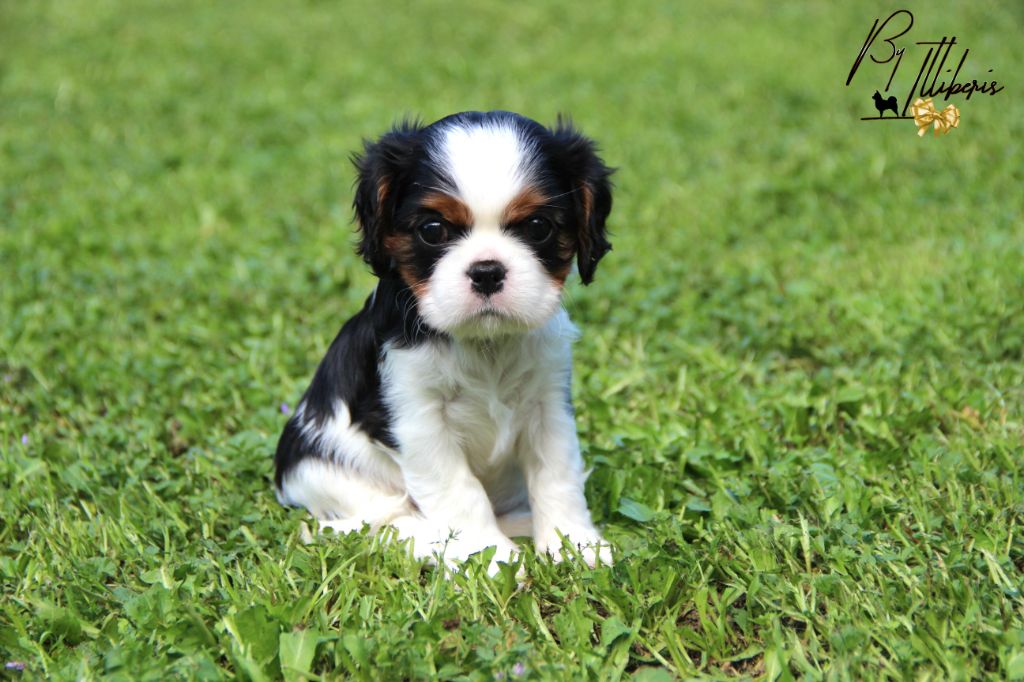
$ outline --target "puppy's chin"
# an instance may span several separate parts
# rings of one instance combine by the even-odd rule
[[[544,326],[560,307],[560,293],[553,289],[547,295],[534,298],[534,306],[524,309],[508,304],[503,305],[485,301],[470,301],[464,306],[458,306],[459,310],[446,310],[438,306],[436,300],[430,300],[429,296],[420,299],[420,307],[424,320],[432,327],[457,339],[476,340],[499,339],[524,334]]]
[[[527,321],[511,317],[491,309],[486,309],[480,313],[467,319],[451,329],[448,333],[457,338],[464,339],[481,340],[503,338],[526,333],[540,326],[536,321]]]

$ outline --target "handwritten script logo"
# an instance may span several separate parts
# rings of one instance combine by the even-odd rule
[[[883,97],[876,88],[872,97],[878,116],[862,117],[862,120],[914,119],[906,113],[918,99],[942,98],[945,102],[952,96],[959,95],[968,100],[975,94],[994,95],[1006,89],[995,80],[959,80],[961,71],[965,65],[970,50],[964,47],[961,54],[952,51],[959,48],[956,36],[943,36],[939,41],[917,41],[914,45],[923,46],[924,56],[913,84],[902,101],[902,109],[896,96]],[[908,10],[900,8],[883,21],[875,20],[853,64],[845,84],[850,86],[867,55],[875,65],[892,65],[883,91],[888,93],[907,50],[906,46],[897,46],[896,40],[908,34],[913,26],[915,16]],[[952,64],[959,54],[959,58],[954,71]],[[886,118],[885,111],[890,111],[894,114]],[[986,73],[994,72],[990,67]]]

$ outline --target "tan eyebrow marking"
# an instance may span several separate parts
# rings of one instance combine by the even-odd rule
[[[527,187],[511,200],[505,208],[502,215],[502,224],[507,225],[514,225],[527,219],[539,208],[549,203],[549,198],[545,193],[534,187]]]
[[[460,226],[467,226],[472,224],[472,213],[466,204],[456,197],[442,193],[431,193],[422,198],[421,205],[425,208],[437,211],[449,224]]]

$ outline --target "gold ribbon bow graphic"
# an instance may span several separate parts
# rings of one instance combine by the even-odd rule
[[[958,127],[960,114],[958,110],[952,103],[940,112],[936,110],[931,98],[925,99],[918,98],[911,106],[911,110],[915,123],[918,127],[918,135],[922,137],[930,126],[934,126],[934,135],[946,134],[953,128]]]

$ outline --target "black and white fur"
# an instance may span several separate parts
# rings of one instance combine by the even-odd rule
[[[341,328],[280,439],[275,458],[277,496],[283,504],[306,507],[322,524],[341,532],[392,525],[399,537],[412,539],[415,554],[459,560],[490,546],[497,546],[495,560],[507,560],[518,549],[511,537],[532,536],[538,551],[560,558],[561,534],[580,549],[588,562],[610,561],[610,554],[590,516],[583,493],[585,477],[570,400],[571,345],[576,332],[561,304],[561,292],[575,256],[583,283],[590,283],[597,263],[609,248],[604,224],[611,209],[610,171],[596,155],[594,144],[564,121],[550,129],[510,112],[464,112],[425,126],[401,123],[354,158],[358,176],[354,206],[361,233],[359,251],[380,280],[362,309]]]

